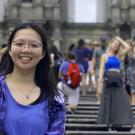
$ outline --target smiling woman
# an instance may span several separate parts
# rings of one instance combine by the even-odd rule
[[[48,46],[46,33],[44,32],[42,28],[37,25],[30,23],[26,23],[28,24],[23,24],[14,29],[11,34],[8,41],[7,51],[3,56],[0,65],[0,95],[4,95],[0,99],[1,103],[0,108],[0,120],[2,121],[0,124],[0,131],[8,135],[18,134],[21,135],[45,135],[43,134],[50,135],[57,135],[64,135],[65,114],[65,110],[63,96],[62,92],[58,91],[58,90],[53,82],[52,76],[50,70],[50,60],[48,50]]]
[[[45,52],[42,47],[42,43],[41,38],[38,33],[33,30],[29,28],[25,29],[23,29],[16,32],[15,36],[11,44],[11,50],[9,52],[10,55],[14,64],[14,69],[18,69],[18,68],[25,69],[25,73],[26,72],[30,72],[30,71],[34,72],[36,67],[36,66],[41,59],[45,56]],[[28,69],[28,71],[26,71],[26,69],[25,67],[29,68]],[[17,70],[13,70],[15,71]]]

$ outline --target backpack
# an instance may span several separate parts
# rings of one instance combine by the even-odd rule
[[[79,66],[77,63],[69,63],[66,75],[65,76],[65,80],[67,85],[73,89],[77,88],[80,84],[81,78]]]

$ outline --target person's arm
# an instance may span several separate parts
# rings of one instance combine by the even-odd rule
[[[58,99],[58,98],[55,100],[53,101],[55,101],[54,104],[53,104],[48,108],[50,108],[48,113],[49,115],[49,123],[47,133],[44,135],[63,135],[65,134],[65,130],[66,116],[65,106],[64,101],[64,96],[62,92],[62,96]]]
[[[103,87],[103,81],[104,71],[106,59],[106,55],[108,54],[104,54],[101,56],[100,65],[99,72],[98,85],[98,90],[100,91]]]
[[[119,57],[124,57],[128,52],[130,48],[129,44],[125,41],[119,37],[117,35],[116,40],[117,40],[121,43],[122,47],[121,51],[120,49]]]
[[[7,51],[7,47],[5,47],[0,50],[0,54],[2,54],[2,55]]]
[[[54,54],[52,53],[50,54],[51,62],[51,67],[55,66],[54,65]]]
[[[95,74],[96,70],[96,49],[93,54],[93,56],[91,66],[91,73],[94,74]]]

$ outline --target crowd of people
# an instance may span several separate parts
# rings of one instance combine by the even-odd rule
[[[88,91],[95,90],[96,94],[97,103],[100,106],[97,121],[97,123],[102,124],[106,124],[108,127],[108,131],[113,129],[118,130],[124,125],[130,125],[132,128],[133,122],[133,116],[131,106],[131,104],[135,104],[135,85],[134,81],[135,77],[134,63],[135,55],[134,57],[135,51],[135,43],[131,40],[124,40],[118,36],[114,37],[114,38],[107,40],[104,38],[90,42],[80,39],[78,40],[77,44],[72,44],[69,46],[68,55],[63,57],[64,61],[59,68],[59,77],[60,79],[58,84],[58,88],[62,90],[63,92],[68,98],[67,113],[74,113],[76,109],[79,102],[79,97],[82,95],[86,95]],[[67,81],[65,77],[68,73],[70,63],[78,64],[81,68],[79,70],[81,78],[80,82],[76,88],[69,86]],[[69,77],[72,78],[72,76]],[[76,69],[71,69],[74,70]]]
[[[74,114],[78,106],[80,95],[86,95],[88,91],[95,91],[96,95],[97,103],[100,106],[97,121],[97,123],[106,124],[109,130],[112,129],[118,129],[123,125],[133,125],[133,116],[131,106],[131,104],[135,105],[135,82],[134,84],[135,76],[135,43],[131,40],[124,40],[118,36],[111,39],[102,38],[90,42],[89,40],[79,39],[78,42],[70,45],[68,51],[63,55],[54,44],[49,47],[48,39],[45,32],[42,27],[32,23],[26,23],[18,26],[11,32],[6,46],[4,45],[0,51],[0,96],[0,100],[2,109],[0,109],[0,130],[3,134],[11,135],[16,134],[24,135],[25,134],[42,135],[46,134],[47,135],[64,135],[65,129],[65,123],[66,113]],[[66,95],[68,99],[67,107],[65,104],[64,98]]]

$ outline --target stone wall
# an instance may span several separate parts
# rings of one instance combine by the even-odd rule
[[[47,26],[44,28],[48,29],[50,38],[55,45],[60,49],[62,48],[67,49],[70,44],[72,43],[76,43],[77,42],[79,38],[89,39],[92,40],[98,38],[102,36],[107,35],[111,36],[119,34],[119,29],[120,25],[124,24],[126,20],[126,22],[132,27],[131,37],[134,37],[135,31],[135,0],[97,0],[99,9],[98,13],[101,17],[97,19],[103,18],[103,22],[101,23],[89,24],[80,24],[70,23],[69,19],[73,20],[73,18],[68,18],[68,14],[71,14],[71,12],[68,12],[69,7],[68,6],[68,2],[71,0],[32,0],[32,3],[22,3],[22,0],[8,0],[7,7],[5,14],[5,19],[2,23],[2,32],[3,38],[6,42],[7,38],[6,37],[13,28],[15,26],[19,23],[24,22],[33,21],[31,22],[39,23],[44,26]],[[100,11],[104,11],[104,14],[101,14]],[[103,7],[99,7],[102,6],[103,4]]]

